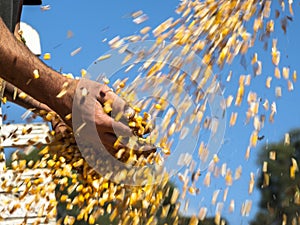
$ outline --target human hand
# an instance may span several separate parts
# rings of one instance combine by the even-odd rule
[[[137,141],[132,145],[132,141],[134,138],[133,130],[128,126],[128,120],[135,114],[134,110],[130,108],[126,102],[114,93],[108,86],[86,79],[80,79],[76,89],[73,93],[74,93],[72,113],[72,125],[74,133],[78,138],[86,144],[98,145],[100,143],[105,149],[107,151],[112,155],[116,156],[117,152],[121,149],[125,150],[122,159],[128,158],[128,152],[135,153],[138,157],[142,155],[147,156],[156,151],[155,146],[140,143]],[[120,114],[121,120],[117,121],[113,117]],[[110,104],[111,109],[107,111],[106,104]],[[70,120],[65,120],[66,123],[70,124]],[[129,147],[127,142],[131,142]]]

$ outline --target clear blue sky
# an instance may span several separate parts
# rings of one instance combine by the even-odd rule
[[[79,0],[44,0],[43,5],[50,4],[51,8],[49,11],[41,11],[39,7],[24,7],[22,20],[33,26],[40,34],[43,53],[50,52],[53,58],[45,63],[57,70],[61,70],[66,73],[72,73],[79,76],[81,69],[86,68],[97,58],[109,49],[107,43],[102,41],[105,37],[109,40],[118,35],[123,36],[135,34],[143,27],[148,25],[154,28],[168,18],[177,16],[174,11],[179,1],[172,0],[130,1],[113,0],[107,1],[91,0],[87,1]],[[241,165],[243,169],[242,178],[230,187],[223,214],[231,224],[246,224],[249,219],[253,218],[257,208],[254,206],[249,217],[240,217],[240,210],[242,203],[248,199],[253,201],[254,205],[259,199],[259,192],[255,191],[250,197],[248,193],[248,184],[250,177],[250,172],[257,174],[261,167],[255,164],[256,155],[261,145],[280,140],[289,129],[300,127],[300,109],[298,105],[300,94],[299,81],[294,85],[294,92],[287,92],[286,83],[283,79],[277,81],[273,78],[273,88],[268,90],[263,87],[267,75],[273,76],[273,66],[271,65],[270,48],[265,53],[259,44],[253,49],[258,52],[259,58],[263,63],[263,72],[261,76],[256,78],[247,90],[254,90],[263,98],[267,98],[271,101],[275,100],[274,93],[274,88],[277,84],[283,88],[283,97],[277,100],[277,113],[273,124],[266,123],[261,134],[266,135],[257,148],[253,149],[249,160],[245,161],[244,157],[252,129],[252,125],[244,126],[246,104],[239,108],[232,108],[227,112],[228,120],[231,111],[239,112],[237,125],[226,130],[224,143],[219,154],[220,161],[219,166],[225,161],[233,171]],[[276,32],[273,36],[278,38],[278,47],[281,52],[281,60],[280,67],[289,66],[291,71],[296,70],[300,73],[300,66],[298,54],[300,50],[299,44],[300,8],[297,0],[294,4],[294,21],[289,23],[287,35],[283,35],[278,22],[275,24]],[[210,188],[203,187],[201,178],[198,185],[201,191],[196,197],[191,197],[191,202],[188,214],[198,211],[200,205],[209,207],[209,213],[214,213],[215,207],[211,205],[212,192],[217,189],[221,189],[219,200],[221,201],[225,186],[222,178],[212,179],[212,184]],[[221,75],[222,79],[226,79],[229,69],[233,70],[233,81],[229,84],[225,84],[225,96],[231,94],[235,95],[237,88],[237,79],[239,75],[252,73],[252,69],[249,65],[246,71],[240,67],[238,60],[231,67],[227,67],[220,71],[214,71]],[[134,24],[128,14],[141,9],[149,16],[149,20],[139,25]],[[20,116],[24,111],[17,107],[4,107],[4,111],[8,113],[10,119],[22,123]],[[228,214],[228,205],[231,198],[236,200],[236,209],[234,213]],[[69,53],[82,46],[82,51],[72,57]],[[71,30],[74,34],[73,38],[67,39],[67,30]],[[254,51],[250,51],[247,56],[248,62],[250,57]],[[274,7],[271,11],[274,15]]]

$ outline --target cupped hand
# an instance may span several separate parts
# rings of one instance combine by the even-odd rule
[[[108,86],[86,79],[81,79],[78,83],[77,87],[74,93],[72,113],[72,122],[73,132],[82,145],[94,145],[104,147],[110,154],[114,155],[121,149],[125,149],[125,152],[130,151],[138,156],[147,156],[157,150],[153,145],[142,144],[137,141],[134,145],[128,146],[128,139],[134,139],[134,135],[132,130],[128,125],[128,119],[134,115],[134,110],[130,108],[126,102],[113,92]],[[117,121],[113,118],[121,113],[121,120]],[[117,140],[122,140],[117,143],[116,145]],[[108,108],[106,104],[110,104]],[[71,121],[65,121],[68,123]]]

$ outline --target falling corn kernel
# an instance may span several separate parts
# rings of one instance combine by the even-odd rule
[[[276,160],[276,152],[274,151],[270,151],[269,155],[269,159],[274,160],[272,161]]]
[[[145,27],[142,29],[140,31],[141,34],[145,34],[149,32],[151,29],[152,28],[148,26],[146,27]]]
[[[218,163],[219,161],[219,157],[215,154],[214,153],[213,159],[214,163]]]
[[[7,97],[5,95],[4,98],[3,96],[1,100],[3,104],[6,104],[7,100]],[[25,97],[24,96],[24,98],[25,98]]]
[[[296,82],[297,80],[297,74],[296,70],[294,70],[293,75],[293,81]]]
[[[266,82],[266,87],[268,88],[272,87],[271,86],[272,77],[267,77]]]
[[[232,112],[230,119],[230,126],[234,126],[236,122],[237,118],[237,113],[236,112],[234,113]]]
[[[282,96],[282,92],[281,87],[276,87],[275,90],[275,94],[277,98],[281,97]]]
[[[267,172],[268,171],[267,166],[268,168],[268,162],[264,161],[263,164],[262,172],[263,170],[263,172]]]
[[[111,54],[107,54],[107,55],[100,56],[97,60],[98,61],[102,61],[107,59],[111,57]]]
[[[275,68],[274,76],[278,79],[282,78],[281,77],[281,73],[278,67]]]
[[[84,78],[86,77],[87,73],[88,72],[84,69],[81,69],[80,74],[81,72],[81,77]]]
[[[80,47],[74,50],[70,53],[70,57],[71,55],[72,57],[78,54],[82,49],[82,47]]]
[[[234,212],[235,208],[235,201],[233,200],[231,200],[229,206],[229,211],[230,213]]]
[[[245,203],[243,203],[241,211],[242,216],[249,216],[252,206],[252,201],[250,200],[246,200]]]
[[[51,58],[51,54],[49,53],[45,53],[43,57],[44,60],[50,60]]]
[[[293,91],[294,87],[293,88],[293,84],[289,79],[288,82],[288,91]]]
[[[285,133],[284,144],[285,145],[290,145],[290,137],[289,133]]]
[[[33,72],[34,78],[34,79],[38,79],[40,77],[39,72],[36,68]]]
[[[19,98],[24,99],[27,97],[27,94],[23,92],[21,92],[18,96]]]
[[[67,89],[63,89],[57,94],[56,98],[61,98],[67,93]]]
[[[112,108],[110,104],[105,104],[103,108],[104,112],[107,114],[109,114],[112,110]]]
[[[65,120],[70,120],[72,118],[72,114],[70,114],[72,113],[68,114],[65,116]]]
[[[236,169],[234,179],[236,180],[240,179],[240,178],[242,174],[242,166],[240,166]]]
[[[155,104],[155,108],[159,110],[163,107],[159,104]]]
[[[283,67],[283,69],[282,74],[284,79],[289,79],[289,68],[285,67]]]
[[[207,214],[207,210],[208,211],[206,207],[201,207],[199,212],[198,216],[201,221],[205,220]]]
[[[263,106],[265,110],[269,110],[269,101],[266,99],[263,104]]]
[[[212,201],[211,200],[212,205],[215,205],[217,200],[217,198],[220,192],[220,190],[215,190],[213,194]]]
[[[254,147],[257,145],[258,135],[257,131],[253,131],[250,138],[250,144],[253,148]]]
[[[228,96],[228,98],[226,100],[226,106],[228,109],[231,105],[233,100],[233,96],[232,95]]]
[[[203,182],[205,186],[209,187],[211,182],[210,175],[210,173],[207,173],[204,179],[204,182]]]

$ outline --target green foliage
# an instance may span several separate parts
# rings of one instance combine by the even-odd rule
[[[251,225],[271,225],[284,224],[281,222],[286,221],[286,224],[291,224],[300,225],[300,194],[299,190],[300,186],[300,177],[299,172],[296,171],[294,178],[291,174],[290,170],[293,164],[293,160],[299,164],[300,160],[300,130],[294,130],[290,132],[290,145],[284,144],[283,140],[279,142],[263,147],[260,152],[258,160],[258,165],[262,166],[262,165],[267,163],[267,171],[261,173],[257,186],[260,190],[261,194],[261,198],[259,204],[260,209],[255,218],[251,223]],[[275,160],[273,157],[276,155]]]

